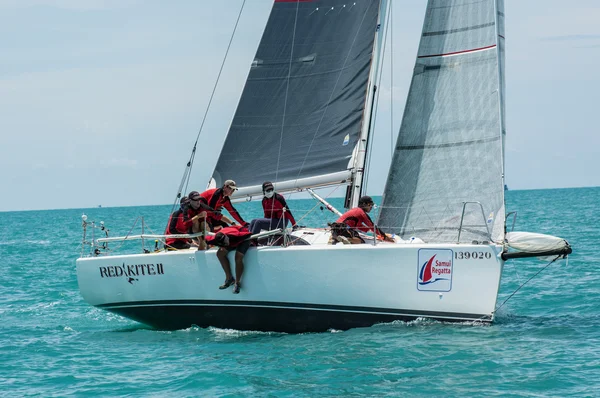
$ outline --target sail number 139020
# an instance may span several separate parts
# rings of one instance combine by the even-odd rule
[[[467,251],[455,251],[454,254],[454,258],[457,259],[490,259],[493,255],[489,252]]]

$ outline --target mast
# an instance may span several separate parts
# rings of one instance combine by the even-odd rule
[[[379,13],[375,35],[373,50],[373,55],[369,77],[364,115],[361,131],[354,156],[354,164],[352,170],[352,178],[347,193],[344,207],[351,208],[358,206],[358,202],[363,193],[362,185],[365,172],[366,153],[373,128],[372,124],[373,108],[377,89],[376,82],[382,67],[380,63],[381,53],[382,49],[381,44],[385,39],[387,32],[387,24],[383,23],[389,12],[391,1],[381,0],[380,8],[383,12]]]

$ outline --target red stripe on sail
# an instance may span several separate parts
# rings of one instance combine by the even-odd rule
[[[417,57],[419,58],[440,57],[454,55],[473,52],[492,48],[496,47],[495,43],[494,45],[478,48],[460,51],[447,53],[419,56]]]

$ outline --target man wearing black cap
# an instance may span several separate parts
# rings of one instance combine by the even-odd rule
[[[275,192],[273,184],[267,181],[263,183],[262,188],[264,196],[262,200],[262,205],[264,212],[264,218],[255,219],[250,222],[250,231],[254,234],[258,233],[262,230],[270,230],[278,228],[285,228],[289,221],[294,228],[296,222],[283,196]]]
[[[170,215],[167,227],[165,231],[165,235],[187,234],[187,228],[183,227],[184,220],[187,216],[187,208],[189,204],[189,200],[187,196],[183,196],[180,201],[180,208],[178,209]],[[185,249],[190,248],[190,243],[189,239],[183,238],[166,238],[165,243],[165,249],[169,250],[176,249]],[[183,230],[181,233],[177,228],[178,224]]]
[[[206,211],[204,211],[196,201],[191,201],[188,197],[184,196],[180,201],[180,208],[171,214],[165,234],[166,235],[187,234],[195,227],[199,233],[200,224],[198,220],[206,216]],[[191,247],[190,240],[186,238],[166,238],[165,243],[165,248],[169,250],[178,249],[186,249]],[[191,192],[189,196],[200,195],[196,192]]]
[[[385,233],[378,228],[376,228],[367,213],[370,212],[374,205],[373,199],[369,196],[364,196],[359,199],[358,207],[349,210],[340,217],[335,223],[331,224],[332,230],[332,235],[344,243],[351,243],[353,244],[364,243],[364,241],[359,235],[357,231],[367,232],[372,231],[380,238],[387,241],[394,242],[392,238],[388,237]]]
[[[188,194],[189,204],[187,214],[187,219],[184,225],[187,230],[187,233],[197,233],[205,231],[207,228],[206,221],[207,217],[207,213],[214,211],[212,207],[208,206],[205,199],[197,191],[193,191]],[[195,238],[198,246],[198,250],[206,250],[206,244],[204,239],[201,235],[200,237]]]

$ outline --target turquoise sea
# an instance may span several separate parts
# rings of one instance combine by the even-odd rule
[[[507,191],[507,209],[519,212],[515,229],[552,234],[566,238],[575,250],[567,261],[556,261],[527,284],[501,308],[493,325],[451,324],[430,321],[398,322],[344,331],[299,335],[192,328],[173,332],[153,331],[140,324],[86,305],[79,294],[74,263],[81,250],[81,214],[86,213],[90,220],[103,220],[113,236],[127,233],[138,216],[143,216],[148,232],[162,233],[171,206],[155,206],[12,212],[0,213],[0,396],[271,396],[306,397],[329,396],[600,396],[600,261],[596,252],[600,242],[600,188]],[[548,260],[524,259],[506,262],[498,303],[502,303],[513,291],[547,264]],[[258,202],[235,205],[247,220],[260,215]],[[312,200],[294,200],[289,202],[297,217],[315,205]],[[317,210],[299,224],[315,225],[334,218]],[[340,208],[341,199],[331,201]]]

